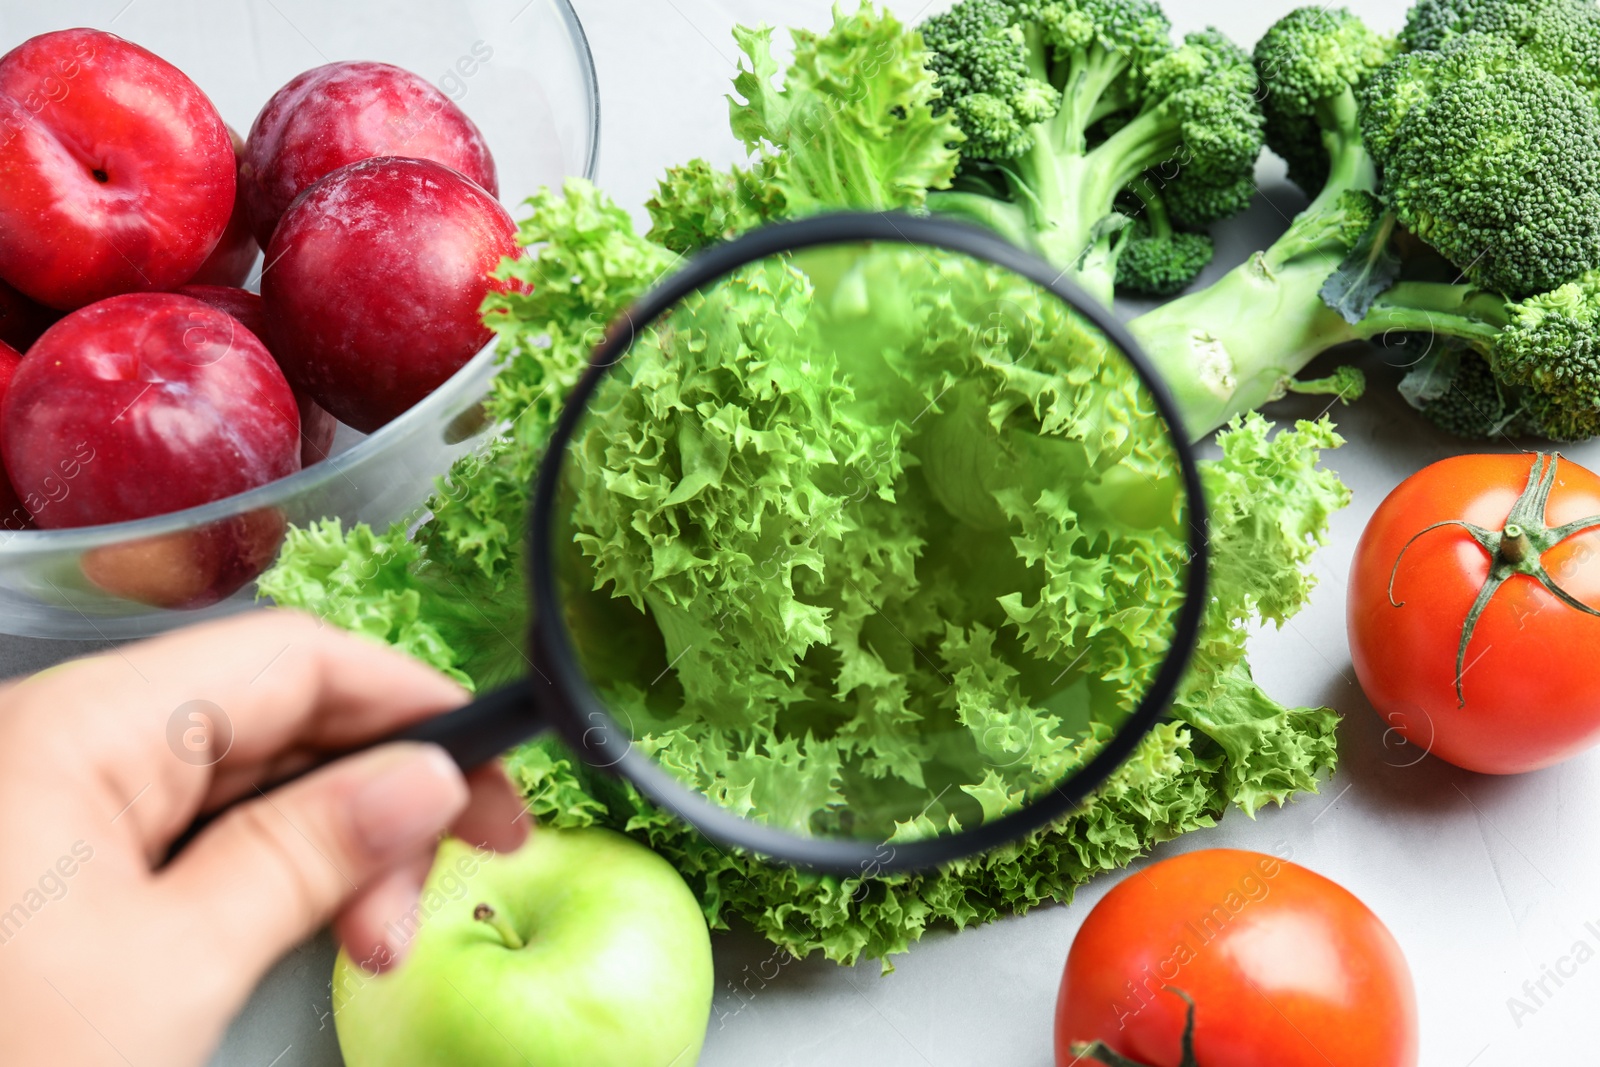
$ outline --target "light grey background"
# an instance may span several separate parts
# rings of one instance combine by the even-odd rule
[[[1232,812],[1221,826],[1157,849],[1157,856],[1218,844],[1279,852],[1346,885],[1388,922],[1407,954],[1418,986],[1424,1067],[1477,1067],[1593,1059],[1600,964],[1585,965],[1550,1001],[1516,1026],[1506,1001],[1581,939],[1599,948],[1583,924],[1600,918],[1600,852],[1593,813],[1600,810],[1600,751],[1540,773],[1505,779],[1472,776],[1393,744],[1353,681],[1344,629],[1345,576],[1359,531],[1385,494],[1409,474],[1464,447],[1419,425],[1392,391],[1397,374],[1379,370],[1369,400],[1336,415],[1350,445],[1329,460],[1356,492],[1355,506],[1335,519],[1333,543],[1316,559],[1321,585],[1312,607],[1282,631],[1257,635],[1252,659],[1259,679],[1281,701],[1333,705],[1343,713],[1341,768],[1320,794],[1252,820]],[[1085,887],[1075,903],[961,933],[934,931],[884,978],[874,963],[847,970],[819,960],[790,963],[770,982],[769,946],[744,932],[715,937],[719,987],[703,1065],[862,1063],[1047,1067],[1056,983],[1069,946],[1086,911],[1117,880],[1111,876]],[[596,51],[604,105],[601,182],[624,206],[641,206],[663,167],[699,155],[727,163],[743,153],[726,129],[726,93],[737,55],[728,31],[735,21],[824,26],[828,0],[575,0]],[[234,1028],[217,1063],[282,1067],[339,1063],[326,1010],[331,948],[324,939],[296,951],[278,969]],[[1303,203],[1271,159],[1262,165],[1261,196],[1243,224],[1231,226],[1214,273],[1270,238]],[[1286,3],[1170,1],[1166,8],[1181,31],[1211,23],[1250,45]],[[0,641],[0,675],[33,670],[84,648],[5,638]],[[1378,27],[1398,28],[1400,5],[1364,0],[1350,5]],[[403,34],[406,28],[384,24],[381,0],[334,4],[369,8],[374,34]],[[891,0],[890,7],[910,19],[945,3]],[[1321,405],[1287,401],[1273,410],[1283,418],[1317,414]],[[1600,446],[1568,450],[1574,458],[1600,468]],[[6,9],[32,7],[32,0],[0,0],[0,31]]]

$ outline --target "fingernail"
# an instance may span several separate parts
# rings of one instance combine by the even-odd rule
[[[407,856],[441,835],[466,805],[469,791],[459,770],[443,750],[433,745],[422,745],[386,766],[354,794],[352,819],[357,838],[375,859]]]

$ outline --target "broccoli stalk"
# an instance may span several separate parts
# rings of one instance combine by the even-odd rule
[[[1366,375],[1355,365],[1343,365],[1333,374],[1320,379],[1295,379],[1288,385],[1289,392],[1304,395],[1332,396],[1340,402],[1351,403],[1363,396],[1367,386]]]
[[[1158,189],[1173,222],[1195,228],[1243,210],[1253,191],[1253,167],[1263,142],[1255,73],[1248,54],[1214,31],[1193,34],[1174,47],[1166,18],[1151,0],[966,0],[921,27],[942,95],[937,106],[953,113],[966,139],[959,147],[964,161],[953,190],[929,195],[930,210],[986,225],[1053,262],[1097,298],[1111,302],[1128,217],[1117,210],[1117,199],[1136,182],[1147,180]],[[1205,264],[1192,255],[1187,262],[1195,273]]]
[[[1341,344],[1421,335],[1434,345],[1453,340],[1485,354],[1500,351],[1511,336],[1522,336],[1515,326],[1520,306],[1469,285],[1404,280],[1386,289],[1354,323],[1323,300],[1322,290],[1374,216],[1375,202],[1362,191],[1346,191],[1333,207],[1303,213],[1283,239],[1209,288],[1159,307],[1129,324],[1173,392],[1192,435],[1199,438],[1239,414],[1291,393],[1323,393],[1348,404],[1362,396],[1365,380],[1348,368],[1328,380],[1298,381],[1295,376],[1319,354]]]

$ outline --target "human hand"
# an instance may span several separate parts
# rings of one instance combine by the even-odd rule
[[[441,749],[426,745],[389,745],[341,760],[267,794],[258,788],[335,753],[464,703],[466,695],[453,682],[393,651],[287,612],[272,610],[132,645],[0,686],[0,1064],[183,1066],[202,1064],[262,976],[283,953],[328,922],[354,958],[390,967],[407,946],[385,928],[412,911],[439,838],[448,828],[470,842],[501,850],[516,848],[528,832],[518,797],[497,766],[465,779]],[[255,794],[222,815],[164,868],[162,857],[198,813]]]

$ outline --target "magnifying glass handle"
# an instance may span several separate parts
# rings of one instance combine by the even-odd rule
[[[464,772],[469,772],[542,732],[546,725],[530,679],[524,679],[483,695],[466,706],[415,724],[409,728],[330,755],[300,770],[258,787],[265,794],[345,757],[388,744],[400,742],[432,743],[441,746]],[[169,847],[166,859],[170,861],[213,821],[227,810],[232,804],[200,815]],[[260,796],[260,792],[243,795],[234,804]]]
[[[525,678],[501,689],[489,692],[460,709],[423,721],[393,735],[370,743],[355,751],[395,742],[433,743],[443,748],[464,772],[473,770],[534,736],[545,728],[531,680]]]

